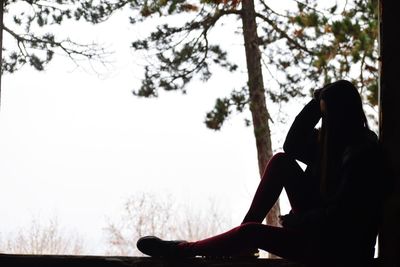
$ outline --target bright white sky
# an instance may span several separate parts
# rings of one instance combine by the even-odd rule
[[[240,89],[246,78],[246,73],[229,74],[225,72],[218,72],[208,83],[194,82],[190,84],[187,95],[176,93],[161,93],[159,99],[139,99],[131,94],[141,75],[138,64],[139,58],[128,48],[131,40],[147,33],[146,27],[132,28],[125,17],[112,19],[103,25],[95,27],[84,25],[70,25],[61,33],[86,40],[95,40],[105,44],[115,51],[113,67],[104,75],[97,76],[93,71],[86,72],[75,68],[67,58],[57,57],[44,72],[36,72],[27,67],[12,75],[4,75],[2,82],[2,102],[0,114],[0,175],[2,183],[0,194],[1,233],[6,234],[27,223],[34,217],[46,219],[56,215],[60,224],[76,231],[83,236],[88,253],[104,253],[104,229],[108,218],[118,218],[123,202],[135,192],[155,192],[174,195],[179,201],[185,200],[199,206],[210,197],[217,199],[231,211],[234,225],[239,223],[246,210],[259,179],[254,138],[251,127],[244,127],[243,117],[250,118],[249,114],[233,116],[219,132],[208,130],[203,123],[206,112],[212,108],[216,97],[228,95],[232,88]],[[245,66],[240,36],[235,39],[228,34],[225,38],[238,64]],[[278,149],[290,124],[275,123],[273,128],[274,149]],[[272,116],[277,117],[279,107],[270,105]],[[5,35],[5,46],[11,40]],[[301,106],[297,105],[294,110],[298,111]],[[281,110],[288,112],[284,105]]]

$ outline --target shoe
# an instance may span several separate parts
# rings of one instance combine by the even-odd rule
[[[184,258],[193,257],[177,246],[181,243],[186,242],[182,240],[166,241],[154,236],[146,236],[140,238],[137,242],[137,248],[143,253],[150,256],[160,258]]]
[[[239,259],[258,259],[260,255],[259,250],[257,249],[253,249],[251,250],[237,254],[237,255],[232,256],[232,258]]]

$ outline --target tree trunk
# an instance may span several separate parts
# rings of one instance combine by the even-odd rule
[[[252,116],[255,137],[258,157],[258,161],[260,176],[262,175],[267,163],[272,156],[272,150],[269,123],[269,114],[266,106],[265,93],[261,64],[261,55],[258,43],[258,38],[256,20],[256,15],[253,0],[242,0],[242,20],[246,59],[248,74],[248,84],[250,96],[250,109]],[[280,214],[279,202],[277,202],[267,216],[267,224],[278,226],[278,217]]]

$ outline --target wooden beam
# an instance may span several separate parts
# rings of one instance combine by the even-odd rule
[[[383,157],[387,165],[388,174],[381,178],[386,179],[391,178],[393,182],[390,186],[391,190],[389,193],[385,204],[384,217],[380,234],[380,255],[384,262],[384,266],[400,266],[400,161],[400,94],[399,71],[400,57],[398,41],[398,36],[400,36],[400,29],[398,26],[398,1],[386,0],[379,0],[379,22],[380,28],[379,32],[380,74],[379,87],[380,109],[379,113],[380,133],[380,140],[382,145]]]

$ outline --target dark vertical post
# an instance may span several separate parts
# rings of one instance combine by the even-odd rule
[[[380,136],[383,152],[383,156],[387,164],[390,175],[394,180],[394,184],[385,203],[384,216],[380,237],[380,256],[384,261],[384,266],[400,266],[400,165],[400,78],[399,73],[400,55],[398,39],[400,35],[399,18],[399,11],[397,7],[397,1],[385,0],[379,0],[379,23],[380,27],[379,31],[380,63],[379,99],[380,105]]]
[[[1,95],[2,83],[1,85],[2,79],[2,71],[3,73],[2,66],[2,58],[3,40],[3,16],[5,1],[1,0],[0,11],[0,107],[1,105]]]

